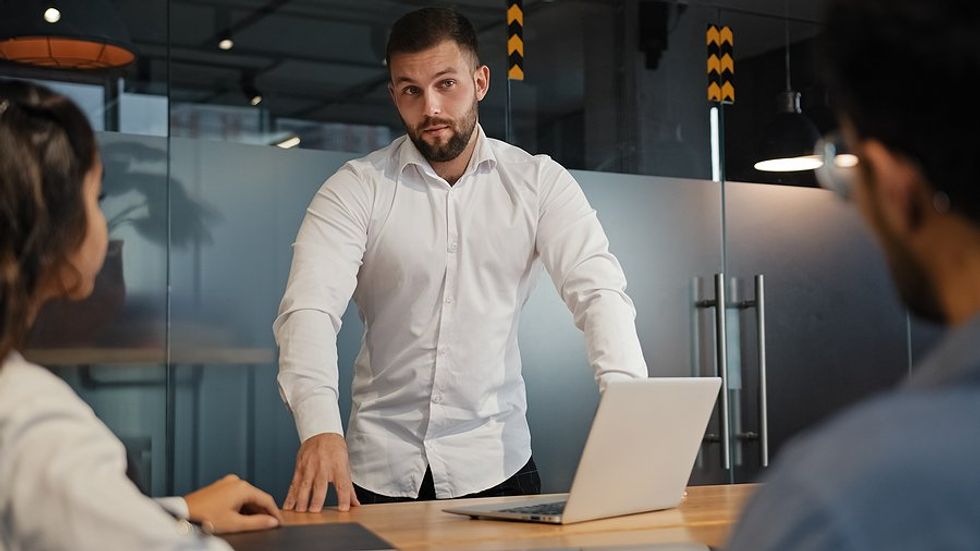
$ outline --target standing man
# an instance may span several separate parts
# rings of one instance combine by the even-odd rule
[[[387,47],[388,89],[408,134],[380,150],[345,165],[314,196],[296,239],[290,276],[274,328],[281,351],[278,381],[283,398],[293,414],[302,443],[284,509],[320,511],[330,482],[336,487],[341,511],[352,505],[398,500],[540,493],[540,483],[531,455],[525,392],[517,339],[519,317],[542,263],[586,338],[588,356],[601,389],[611,380],[647,376],[625,278],[593,210],[570,173],[545,155],[533,156],[516,147],[487,137],[478,123],[478,105],[488,92],[490,70],[479,62],[476,32],[469,21],[450,9],[426,8],[407,14],[393,25]],[[364,322],[363,344],[355,364],[349,432],[344,440],[339,412],[336,338],[343,314],[352,295]]]
[[[949,334],[914,370],[902,388],[857,406],[786,449],[734,529],[730,550],[980,550],[980,470],[976,469],[980,447],[980,165],[977,111],[955,98],[973,89],[980,69],[980,5],[974,0],[833,0],[826,21],[826,68],[843,133],[843,141],[859,162],[854,169],[839,168],[832,158],[825,160],[827,186],[846,192],[879,240],[902,298],[913,314],[949,326]]]

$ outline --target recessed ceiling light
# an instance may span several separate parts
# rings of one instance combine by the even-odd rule
[[[44,20],[49,23],[57,23],[61,18],[61,12],[57,8],[51,7],[46,9],[43,15]]]
[[[301,139],[297,136],[292,136],[280,142],[275,144],[279,148],[287,149],[295,147],[301,143]]]

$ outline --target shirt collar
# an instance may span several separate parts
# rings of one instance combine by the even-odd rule
[[[942,340],[915,369],[908,382],[907,386],[911,388],[927,388],[969,383],[980,383],[980,321],[980,315],[976,315],[964,324],[949,331]]]
[[[477,124],[475,130],[477,134],[475,149],[469,165],[464,174],[478,169],[486,163],[492,170],[497,161],[489,141],[481,125]],[[416,165],[422,170],[434,174],[435,173],[428,161],[424,158],[410,138],[406,134],[398,150],[398,174],[402,173],[408,165]]]

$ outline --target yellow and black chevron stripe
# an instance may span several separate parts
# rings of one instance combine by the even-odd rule
[[[708,81],[707,96],[709,101],[732,104],[735,100],[735,94],[734,40],[732,30],[727,26],[719,28],[714,25],[708,25],[706,34],[707,54],[707,69]]]
[[[524,14],[522,4],[522,0],[508,0],[507,20],[508,26],[508,40],[507,45],[509,61],[508,79],[524,81],[524,45],[523,36]]]

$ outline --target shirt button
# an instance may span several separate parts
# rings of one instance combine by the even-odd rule
[[[448,297],[445,299],[445,303],[450,304],[453,302],[453,298],[452,297]]]
[[[449,244],[448,250],[451,254],[456,252],[458,248],[458,244],[455,242]]]
[[[441,395],[437,394],[434,394],[432,398],[432,402],[435,404],[437,404],[441,403],[442,400]]]

